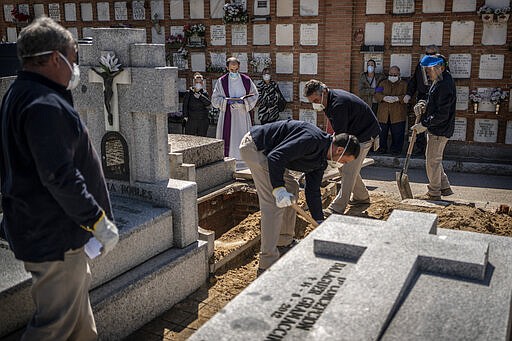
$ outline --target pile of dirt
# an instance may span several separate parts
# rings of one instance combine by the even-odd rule
[[[372,193],[371,198],[371,204],[367,205],[349,207],[348,215],[382,220],[386,220],[394,209],[422,212],[434,213],[438,215],[438,227],[442,228],[453,229],[506,236],[512,236],[512,217],[508,215],[490,212],[467,205],[453,203],[447,206],[426,207],[404,204],[391,195]],[[224,293],[227,299],[232,299],[255,279],[258,266],[258,248],[254,247],[253,252],[238,258],[227,267],[218,272],[211,279],[210,286]],[[223,243],[235,242],[259,234],[259,225],[260,211],[251,215],[237,226],[244,232],[241,236],[236,232],[224,234]],[[298,215],[296,225],[296,237],[301,239],[308,235],[314,228]],[[298,201],[304,206],[303,197]],[[230,252],[225,248],[223,252]]]

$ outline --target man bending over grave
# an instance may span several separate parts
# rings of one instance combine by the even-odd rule
[[[76,64],[77,46],[70,32],[49,18],[40,18],[22,30],[17,43],[17,52],[21,62],[22,69],[4,97],[1,108],[0,133],[2,149],[0,167],[3,216],[0,230],[2,237],[6,238],[17,259],[22,260],[26,270],[32,274],[32,297],[37,308],[21,340],[97,340],[97,333],[88,294],[91,274],[83,247],[93,235],[102,245],[104,254],[113,249],[118,240],[118,231],[112,220],[111,205],[99,158],[92,145],[87,130],[78,113],[74,110],[71,91],[79,84],[79,69]]]
[[[299,184],[287,170],[304,172],[306,181],[305,194],[308,207],[313,218],[319,222],[324,220],[320,189],[324,171],[329,163],[334,167],[338,167],[357,158],[360,151],[360,146],[357,138],[353,135],[343,134],[332,136],[312,124],[302,121],[286,120],[255,126],[243,137],[240,146],[240,154],[242,158],[250,168],[257,192],[261,211],[261,248],[258,275],[268,268],[296,243],[294,236],[296,212],[292,205],[297,199]]]

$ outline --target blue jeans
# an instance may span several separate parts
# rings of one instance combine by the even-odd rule
[[[388,136],[388,132],[391,131],[391,136],[392,140],[390,148],[391,153],[395,153],[397,154],[401,153],[404,141],[405,131],[405,122],[390,123],[389,118],[387,123],[380,123],[381,130],[380,137],[380,148],[387,151],[388,142],[387,144]]]

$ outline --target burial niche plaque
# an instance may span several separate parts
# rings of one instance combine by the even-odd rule
[[[127,143],[123,136],[119,133],[114,131],[110,131],[105,134],[101,142],[101,151],[102,165],[105,177],[109,179],[113,179],[125,181],[130,181],[129,160],[129,156]]]

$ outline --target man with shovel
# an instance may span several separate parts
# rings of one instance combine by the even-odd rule
[[[427,55],[420,62],[426,81],[428,77],[432,83],[424,108],[420,121],[412,127],[418,134],[427,131],[426,164],[426,171],[429,182],[428,187],[428,192],[424,195],[418,197],[418,199],[431,200],[440,200],[442,196],[447,196],[453,194],[446,174],[443,168],[442,162],[444,149],[449,139],[453,134],[455,125],[456,89],[453,79],[446,67],[446,60],[443,56],[439,55]]]
[[[280,256],[294,245],[294,236],[296,213],[294,206],[299,190],[299,184],[287,170],[304,172],[306,181],[305,192],[306,199],[312,218],[318,222],[324,220],[320,189],[324,171],[329,163],[338,167],[357,158],[360,152],[359,140],[353,135],[343,134],[333,136],[307,122],[291,120],[286,120],[255,126],[243,137],[240,146],[240,155],[249,167],[257,190],[261,214],[261,249],[258,275],[278,260]]]

